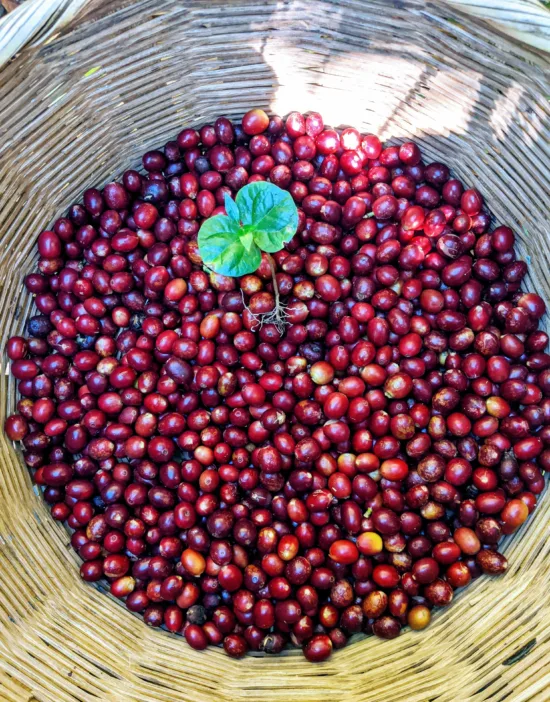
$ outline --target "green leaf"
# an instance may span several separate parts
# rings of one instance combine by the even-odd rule
[[[236,202],[245,231],[252,232],[255,243],[262,251],[273,253],[282,249],[283,245],[293,237],[298,227],[298,211],[290,193],[283,190],[271,183],[263,181],[246,185],[237,193]]]
[[[240,236],[240,240],[246,251],[251,251],[252,247],[256,247],[253,236],[252,232],[247,231],[243,230]]]
[[[298,211],[290,194],[271,183],[262,181],[244,186],[238,193],[234,202],[227,194],[223,197],[227,215],[218,215],[203,222],[198,237],[199,252],[205,265],[218,274],[227,276],[238,277],[255,271],[261,263],[261,252],[273,253],[282,249],[283,245],[293,237],[298,227]]]
[[[254,242],[241,239],[242,231],[234,220],[223,215],[218,215],[204,221],[198,235],[199,252],[205,264],[218,274],[234,277],[238,277],[255,271],[261,263],[261,252]],[[250,244],[247,248],[246,244]]]
[[[235,202],[228,193],[224,193],[224,205],[227,215],[236,223],[240,225],[240,216],[238,207]]]

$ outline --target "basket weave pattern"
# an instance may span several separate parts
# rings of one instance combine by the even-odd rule
[[[515,229],[521,254],[531,262],[529,288],[550,297],[548,218],[549,188],[550,64],[543,55],[518,46],[442,4],[351,0],[227,1],[95,1],[77,20],[42,45],[28,47],[0,73],[0,342],[21,331],[32,306],[21,279],[33,267],[35,238],[91,184],[102,185],[127,168],[136,166],[143,151],[161,146],[185,125],[199,125],[220,115],[238,116],[254,105],[282,115],[292,110],[317,110],[334,126],[349,124],[397,141],[412,137],[422,146],[426,158],[447,161],[457,175],[483,192],[497,220]],[[78,561],[63,527],[52,520],[16,450],[0,435],[0,700],[8,702],[205,702],[209,700],[325,702],[438,702],[550,700],[550,581],[548,528],[550,504],[544,496],[532,519],[504,549],[511,566],[503,578],[477,580],[422,633],[406,631],[393,642],[361,637],[322,665],[309,665],[297,651],[274,657],[254,655],[235,662],[216,649],[196,653],[179,637],[147,627],[114,599],[79,580]],[[16,389],[2,358],[0,422],[15,408]]]

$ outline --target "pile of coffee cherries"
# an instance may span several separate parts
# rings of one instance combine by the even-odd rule
[[[237,123],[222,117],[198,130],[187,128],[162,148],[143,155],[143,173],[131,169],[102,189],[90,188],[51,229],[38,235],[38,269],[24,279],[38,309],[28,322],[28,337],[11,337],[6,350],[21,399],[4,427],[9,440],[22,442],[23,456],[55,519],[68,523],[84,581],[107,581],[110,592],[150,625],[183,635],[194,649],[221,644],[230,656],[240,657],[248,650],[277,653],[290,644],[301,648],[309,661],[323,661],[358,631],[392,639],[406,626],[420,630],[429,623],[432,608],[449,605],[455,592],[483,573],[501,575],[508,565],[497,549],[502,537],[515,531],[534,509],[550,464],[550,356],[545,352],[549,336],[537,327],[546,307],[539,295],[520,290],[528,265],[516,259],[513,231],[505,225],[493,228],[481,194],[453,177],[444,163],[424,163],[416,143],[384,147],[375,135],[326,127],[320,115],[292,113],[285,120],[255,109]],[[281,331],[260,319],[276,305],[270,260],[265,255],[258,270],[239,279],[221,276],[203,268],[196,239],[202,220],[224,212],[224,196],[263,179],[291,192],[299,212],[298,232],[273,258],[278,292],[286,307],[287,326]]]

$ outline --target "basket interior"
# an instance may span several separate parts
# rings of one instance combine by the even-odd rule
[[[94,10],[40,47],[27,49],[2,71],[0,86],[0,323],[2,347],[9,336],[22,331],[32,303],[21,282],[33,266],[35,238],[89,186],[102,185],[139,162],[143,151],[161,146],[185,126],[198,126],[222,114],[238,117],[254,105],[282,115],[292,110],[319,111],[332,126],[351,125],[394,142],[414,137],[428,159],[446,161],[458,176],[482,191],[498,223],[507,223],[516,231],[522,256],[531,264],[527,287],[550,299],[548,264],[549,65],[546,60],[445,7],[414,0],[405,2],[325,0],[183,2],[143,0],[129,3],[95,2]],[[63,527],[52,520],[15,448],[0,435],[0,699],[14,702],[219,700],[378,701],[547,700],[545,667],[550,659],[550,572],[546,565],[550,549],[547,533],[550,506],[544,496],[535,514],[504,549],[511,565],[504,578],[477,580],[421,634],[407,630],[393,642],[362,637],[321,665],[308,664],[298,651],[275,657],[252,655],[236,662],[217,650],[193,651],[180,637],[148,628],[114,599],[79,580],[78,561]],[[0,422],[15,408],[16,389],[2,358]]]

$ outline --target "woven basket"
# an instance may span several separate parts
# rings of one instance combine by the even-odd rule
[[[483,192],[497,219],[516,229],[521,255],[531,262],[528,287],[550,297],[548,266],[550,63],[543,53],[515,43],[449,5],[410,0],[390,2],[341,0],[138,1],[53,3],[64,18],[61,28],[36,22],[34,42],[0,72],[0,338],[21,332],[31,304],[21,279],[33,267],[35,238],[90,184],[100,185],[138,162],[143,151],[161,145],[186,125],[198,125],[220,114],[238,116],[254,105],[283,115],[291,110],[319,110],[331,125],[350,124],[390,140],[414,137],[429,157],[450,162],[456,174]],[[550,582],[548,529],[550,502],[544,497],[530,522],[504,547],[511,566],[503,578],[477,580],[421,634],[408,630],[391,642],[363,636],[321,665],[308,664],[298,651],[275,657],[252,655],[235,662],[216,649],[194,652],[180,637],[149,628],[108,595],[79,580],[79,562],[64,528],[52,519],[14,447],[0,433],[0,700],[15,702],[190,702],[194,701],[307,702],[437,702],[550,700]],[[2,359],[0,423],[16,402],[16,388]]]

